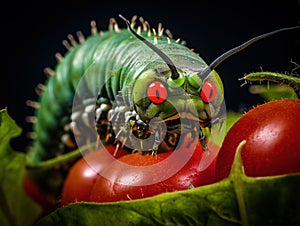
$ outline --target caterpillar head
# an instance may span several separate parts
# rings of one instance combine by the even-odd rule
[[[196,72],[192,72],[187,70],[183,70],[177,69],[178,76],[175,80],[172,77],[171,71],[163,72],[151,69],[144,72],[136,82],[133,92],[133,98],[136,110],[143,121],[147,122],[154,117],[158,117],[170,124],[172,120],[178,120],[179,118],[193,120],[200,123],[204,127],[210,126],[211,120],[217,116],[224,99],[222,82],[218,74],[214,71],[207,78],[201,79]],[[174,122],[174,127],[178,126]]]
[[[219,112],[223,99],[223,86],[220,78],[214,70],[219,64],[229,57],[239,52],[255,42],[259,40],[277,33],[283,31],[300,28],[300,26],[279,29],[253,38],[242,44],[224,53],[203,70],[190,72],[186,71],[182,68],[176,67],[170,58],[157,47],[140,36],[131,28],[129,21],[120,15],[120,16],[126,23],[131,32],[139,39],[160,56],[169,68],[168,72],[161,76],[158,71],[150,70],[144,73],[139,81],[135,84],[136,88],[133,93],[136,110],[143,120],[148,120],[154,117],[160,117],[165,122],[172,122],[166,126],[172,130],[177,130],[178,122],[178,118],[183,119],[183,126],[178,129],[186,128],[187,132],[191,127],[187,126],[186,119],[188,123],[199,122],[202,128],[211,128],[212,122]],[[206,145],[205,141],[207,137],[200,128],[199,137],[203,148],[206,149]]]
[[[203,76],[200,71],[194,71],[189,68],[177,68],[171,59],[167,55],[154,45],[146,40],[135,32],[131,27],[129,21],[120,15],[121,18],[126,22],[128,27],[133,34],[155,52],[167,65],[169,69],[168,71],[160,72],[160,70],[151,69],[144,72],[139,78],[134,86],[133,95],[136,110],[142,118],[142,120],[147,121],[155,117],[159,117],[165,120],[170,120],[170,117],[175,118],[180,114],[185,114],[190,111],[187,117],[200,122],[200,124],[206,125],[210,125],[210,121],[218,112],[220,106],[223,101],[223,86],[219,75],[215,72],[207,73]],[[205,62],[202,62],[200,57],[199,63],[202,67]]]

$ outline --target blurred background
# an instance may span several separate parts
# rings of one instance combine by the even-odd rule
[[[2,62],[0,88],[0,109],[7,108],[8,112],[23,130],[22,136],[14,140],[13,145],[16,149],[21,150],[29,143],[25,135],[31,129],[31,125],[25,122],[25,117],[33,114],[33,110],[24,104],[28,100],[37,100],[37,96],[34,90],[38,83],[45,83],[46,77],[43,71],[45,67],[55,68],[56,62],[54,56],[56,52],[65,53],[66,51],[62,43],[69,33],[75,35],[79,29],[87,37],[90,33],[90,21],[95,20],[99,29],[103,30],[107,29],[109,19],[114,16],[119,23],[120,27],[125,27],[124,22],[118,18],[118,13],[130,19],[135,15],[140,16],[149,21],[151,26],[156,27],[158,23],[162,22],[164,27],[170,30],[175,38],[181,38],[187,42],[187,46],[194,49],[208,64],[224,52],[244,42],[253,37],[276,29],[298,25],[300,20],[300,4],[298,0],[278,1],[240,1],[239,5],[224,0],[221,4],[215,1],[205,2],[168,2],[162,4],[154,1],[124,2],[87,1],[78,2],[72,1],[42,1],[35,3],[27,1],[23,3],[8,2],[6,7],[2,6],[1,20]],[[222,63],[217,70],[223,81],[225,89],[225,98],[228,111],[244,111],[263,101],[260,97],[249,93],[249,85],[241,86],[244,82],[239,80],[246,73],[265,70],[289,73],[294,67],[290,60],[300,63],[300,29],[292,31],[284,32],[260,41]],[[4,17],[4,13],[10,15]]]

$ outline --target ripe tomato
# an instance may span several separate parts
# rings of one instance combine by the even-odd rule
[[[25,194],[39,206],[42,210],[42,215],[46,215],[46,214],[51,212],[52,211],[56,208],[56,202],[54,198],[31,180],[27,174],[26,173],[23,177],[22,184]]]
[[[178,150],[165,152],[154,155],[143,155],[140,153],[136,153],[123,156],[102,171],[92,189],[90,197],[90,201],[99,202],[111,202],[123,200],[139,199],[153,196],[162,193],[188,189],[191,184],[195,187],[215,182],[214,174],[215,166],[215,158],[211,159],[205,169],[201,169],[201,162],[206,154],[203,150],[201,145],[198,141],[196,148],[190,148],[194,145],[188,147],[185,142]],[[216,150],[220,150],[218,146],[208,143],[211,154]]]
[[[218,180],[225,178],[229,175],[237,147],[242,140],[246,140],[246,144],[242,147],[241,155],[246,175],[255,177],[262,176],[267,176],[285,174],[296,172],[300,172],[300,135],[299,131],[300,125],[300,101],[294,100],[283,99],[268,102],[257,106],[246,113],[234,124],[228,132],[225,138],[217,158],[216,167],[216,176]]]
[[[119,148],[115,156],[113,154],[115,150],[115,146],[109,145],[110,146],[100,147],[99,149],[91,151],[81,158],[76,162],[74,164],[69,171],[64,183],[62,193],[62,205],[66,205],[78,201],[89,201],[90,192],[95,181],[101,171],[107,166],[112,163],[116,159],[128,153],[124,149]],[[108,155],[103,152],[109,152]]]

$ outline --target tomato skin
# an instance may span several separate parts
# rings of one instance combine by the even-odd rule
[[[124,200],[131,200],[149,197],[166,192],[170,192],[188,189],[190,184],[191,184],[195,187],[206,184],[213,183],[215,180],[214,176],[215,164],[215,160],[203,171],[199,171],[198,167],[204,152],[200,143],[198,143],[196,148],[191,157],[183,167],[175,174],[164,180],[153,183],[148,183],[150,180],[155,181],[160,178],[162,174],[167,173],[174,165],[165,165],[160,168],[155,168],[155,171],[145,171],[138,167],[150,166],[165,160],[172,155],[172,151],[167,152],[154,155],[142,155],[139,153],[130,154],[120,158],[103,171],[93,186],[90,197],[90,201],[97,202],[112,202]],[[132,166],[139,166],[134,170],[132,170],[127,167],[122,167],[118,160]],[[185,147],[175,151],[182,151],[182,154],[189,154],[189,149]]]
[[[107,155],[103,155],[103,151],[108,151],[112,156],[115,150],[115,146],[111,145],[107,145],[109,146],[105,146],[105,149],[102,147],[96,150],[94,150],[85,155],[84,158],[80,158],[77,162],[76,161],[69,171],[64,183],[62,193],[62,197],[61,201],[63,206],[74,202],[83,201],[89,201],[90,192],[93,185],[99,175],[99,173],[116,159],[128,153],[124,149],[119,148],[116,155],[113,160]]]
[[[254,177],[264,176],[268,176],[300,172],[300,135],[299,131],[300,125],[300,100],[278,100],[272,101],[259,105],[245,113],[229,130],[225,138],[217,158],[216,167],[216,176],[217,180],[221,180],[229,175],[237,147],[242,140],[246,140],[246,144],[243,146],[241,154],[244,168],[246,175]]]
[[[31,180],[29,176],[25,173],[23,177],[22,183],[23,189],[26,195],[40,207],[42,211],[41,216],[45,215],[49,213],[54,210],[57,206],[57,203],[55,199],[49,194],[40,187],[33,181]]]

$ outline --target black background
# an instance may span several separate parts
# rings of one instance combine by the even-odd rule
[[[34,89],[38,83],[44,83],[46,79],[43,72],[44,67],[54,68],[56,63],[54,56],[56,52],[66,52],[61,42],[70,34],[75,35],[78,30],[82,31],[87,37],[90,33],[90,21],[95,20],[99,29],[107,29],[109,18],[114,16],[118,21],[121,28],[125,25],[118,17],[119,13],[130,19],[133,15],[142,16],[155,28],[159,22],[163,22],[164,27],[170,29],[175,38],[180,38],[186,41],[188,47],[195,49],[208,64],[224,52],[255,36],[280,28],[299,25],[300,7],[299,1],[286,0],[284,1],[241,1],[237,3],[224,2],[220,3],[212,1],[208,3],[202,1],[192,2],[183,1],[171,2],[139,1],[138,3],[126,2],[119,3],[114,1],[83,1],[79,2],[71,1],[42,1],[38,3],[28,2],[24,3],[8,2],[6,7],[1,6],[1,29],[2,59],[0,89],[0,109],[7,108],[8,112],[23,130],[23,135],[13,142],[17,149],[21,150],[28,141],[25,136],[26,132],[30,131],[31,125],[25,122],[25,116],[33,114],[33,110],[26,106],[26,100],[36,100],[37,96]],[[269,70],[281,72],[289,72],[294,67],[290,61],[300,62],[300,39],[299,30],[281,33],[258,42],[222,63],[217,70],[224,83],[226,105],[228,110],[243,111],[262,101],[258,96],[253,95],[248,92],[248,85],[241,87],[242,81],[237,80],[246,73],[263,70]]]

